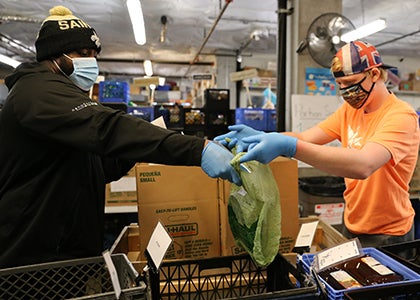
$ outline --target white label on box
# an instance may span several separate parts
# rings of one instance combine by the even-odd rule
[[[363,257],[361,260],[374,270],[381,275],[387,275],[394,274],[394,272],[390,269],[375,259],[375,258],[369,256],[367,257]]]
[[[340,283],[343,287],[347,289],[347,288],[362,287],[362,285],[355,279],[349,274],[346,271],[342,270],[337,270],[339,271],[331,272],[330,274],[334,279]]]
[[[147,250],[157,269],[160,265],[168,249],[172,242],[172,238],[171,237],[161,222],[159,221],[156,226],[148,243]]]
[[[380,264],[381,265],[372,266],[372,270],[373,269],[378,273],[383,276],[386,275],[390,275],[395,273],[390,269],[384,265]]]
[[[366,256],[368,257],[363,257],[361,260],[365,263],[371,267],[372,267],[376,265],[380,265],[380,263],[374,258],[370,256]]]
[[[110,191],[113,192],[121,192],[132,191],[136,191],[136,179],[135,177],[131,177],[125,176],[127,177],[122,177],[122,178],[116,181],[114,181],[110,183]]]
[[[152,124],[159,127],[167,129],[166,124],[162,116],[159,117],[155,119],[156,120],[151,121],[151,125]]]
[[[348,242],[329,248],[317,254],[318,262],[318,269],[321,270],[332,265],[357,256],[361,254],[360,253],[356,240],[353,240]]]
[[[314,210],[316,214],[319,214],[319,218],[323,220],[325,222],[331,225],[338,225],[342,224],[342,218],[344,210],[344,203],[329,203],[327,204],[315,204],[315,210]]]
[[[302,224],[298,235],[295,243],[295,247],[309,247],[313,244],[312,243],[319,221],[315,221],[315,222],[306,223]]]

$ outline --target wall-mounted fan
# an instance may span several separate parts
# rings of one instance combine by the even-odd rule
[[[311,56],[318,64],[324,67],[329,67],[332,59],[335,54],[345,43],[341,41],[340,36],[345,33],[356,29],[350,20],[338,13],[326,13],[317,17],[308,28],[307,35],[305,39],[301,41],[296,51],[297,53],[301,53],[307,47]]]

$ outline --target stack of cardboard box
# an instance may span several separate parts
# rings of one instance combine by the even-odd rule
[[[243,251],[236,246],[229,226],[227,214],[227,207],[230,190],[230,183],[223,180],[210,178],[198,167],[190,167],[170,166],[151,164],[139,164],[136,168],[138,199],[138,208],[140,235],[140,251],[144,252],[152,232],[159,220],[165,225],[173,240],[173,246],[168,252],[165,258],[169,259],[188,258],[194,259],[198,258],[238,254]],[[282,234],[280,251],[289,252],[293,246],[299,227],[297,169],[297,161],[283,158],[277,158],[270,165],[277,182],[280,194],[282,215]]]
[[[399,84],[399,90],[402,91],[407,91],[420,92],[420,80],[418,79],[420,76],[420,72],[418,71],[417,70],[417,75],[414,73],[410,73],[407,80],[402,80]]]
[[[116,240],[110,253],[126,253],[131,261],[141,270],[146,259],[144,253],[153,231],[159,220],[164,225],[173,239],[172,245],[166,254],[165,259],[194,259],[243,254],[244,250],[236,245],[229,226],[227,207],[231,184],[224,180],[210,178],[198,167],[171,166],[155,164],[137,164],[135,169],[136,175],[139,224],[127,226]],[[300,227],[300,223],[317,220],[317,218],[299,219],[298,202],[298,172],[297,161],[284,158],[278,158],[269,164],[278,186],[281,204],[281,236],[279,252],[288,256],[294,246]],[[312,250],[331,246],[346,239],[333,228],[321,221],[314,242],[321,244]]]

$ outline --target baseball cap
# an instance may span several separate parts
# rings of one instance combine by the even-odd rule
[[[360,41],[353,41],[343,46],[335,55],[341,62],[342,66],[342,70],[333,73],[335,78],[340,77],[361,73],[369,70],[376,67],[389,68],[393,67],[384,64],[380,55],[376,48],[371,44],[366,42]]]

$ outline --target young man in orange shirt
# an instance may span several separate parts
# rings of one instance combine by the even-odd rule
[[[409,182],[413,174],[419,150],[419,125],[418,116],[411,106],[397,98],[386,86],[387,74],[379,53],[373,45],[360,41],[354,41],[342,47],[333,59],[331,68],[345,103],[334,113],[316,126],[300,133],[264,133],[242,125],[235,125],[230,127],[231,132],[215,138],[226,145],[225,137],[231,137],[230,147],[237,143],[239,150],[247,150],[247,154],[241,158],[241,162],[255,160],[266,163],[278,156],[293,157],[323,171],[345,178],[346,189],[343,195],[346,203],[344,215],[345,228],[343,233],[349,238],[358,237],[363,247],[374,247],[386,244],[397,243],[414,239],[413,219],[415,214],[409,198]],[[324,146],[335,139],[341,141],[342,147]]]

